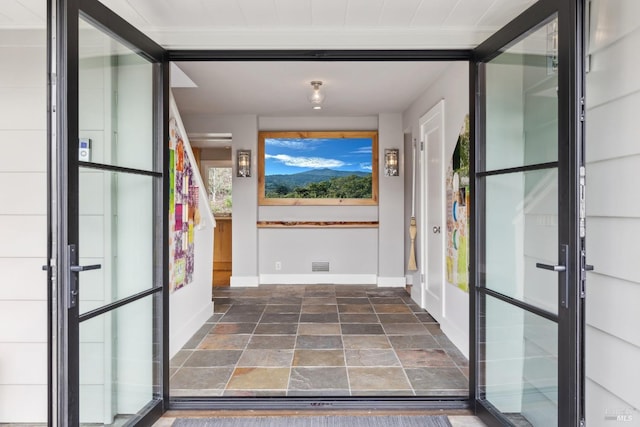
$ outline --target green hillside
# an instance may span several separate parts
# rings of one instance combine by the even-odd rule
[[[371,198],[371,173],[356,171],[339,171],[328,169],[320,169],[289,175],[273,175],[265,176],[265,195],[269,198]]]

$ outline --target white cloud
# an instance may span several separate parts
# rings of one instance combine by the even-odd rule
[[[364,147],[360,147],[354,151],[351,152],[351,154],[371,154],[372,152],[372,147],[370,146],[362,146]]]
[[[292,149],[300,150],[313,149],[307,141],[299,139],[265,139],[265,145],[269,146],[278,147],[282,147]]]
[[[265,159],[274,159],[288,166],[304,168],[336,168],[344,166],[345,162],[339,160],[313,157],[295,157],[283,154],[273,155],[265,154]]]
[[[372,171],[372,167],[371,163],[360,163],[360,168],[364,170]]]

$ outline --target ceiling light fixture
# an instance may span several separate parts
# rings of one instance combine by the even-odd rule
[[[321,81],[311,81],[312,91],[309,95],[308,98],[311,103],[314,110],[320,110],[322,107],[322,103],[324,100],[325,96],[320,90],[320,86],[324,83]]]

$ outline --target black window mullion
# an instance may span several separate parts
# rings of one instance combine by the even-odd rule
[[[149,176],[151,177],[162,178],[163,174],[162,172],[157,172],[145,170],[123,167],[105,164],[90,162],[78,161],[78,166],[91,169],[107,171],[115,172]]]
[[[86,321],[103,314],[114,310],[125,305],[132,303],[150,295],[160,292],[164,288],[160,287],[154,287],[124,298],[103,306],[79,315],[78,322],[80,323]]]
[[[495,170],[483,171],[476,172],[476,176],[481,178],[482,177],[501,175],[534,171],[548,169],[557,168],[559,164],[556,160],[553,162],[549,162],[537,164],[527,165],[516,167]]]

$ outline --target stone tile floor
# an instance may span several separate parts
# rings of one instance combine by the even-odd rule
[[[215,313],[171,361],[171,396],[460,396],[468,394],[468,361],[442,332],[437,322],[414,302],[404,288],[378,288],[373,286],[337,285],[263,285],[257,288],[218,288],[214,291]]]

